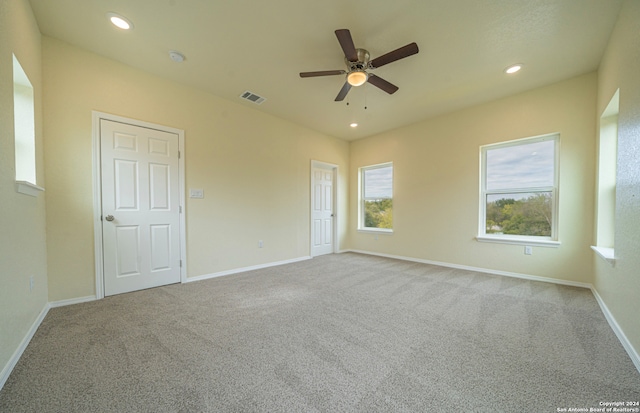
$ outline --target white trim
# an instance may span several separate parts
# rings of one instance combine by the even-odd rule
[[[520,245],[530,246],[551,247],[557,248],[561,245],[561,241],[555,241],[548,239],[544,239],[536,240],[535,237],[519,237],[499,236],[495,236],[486,235],[482,236],[477,236],[476,241],[483,242],[498,243]]]
[[[50,305],[47,303],[34,321],[24,337],[5,366],[0,374],[0,390],[2,389],[23,353],[50,309]]]
[[[391,235],[394,233],[393,229],[383,228],[379,228],[367,227],[365,228],[359,228],[358,227],[357,232],[365,233],[369,233],[382,234]]]
[[[394,165],[393,161],[372,165],[363,166],[358,168],[358,216],[357,231],[384,232],[392,233],[394,228],[384,228],[366,227],[365,224],[364,202],[371,199],[364,196],[365,190],[364,173],[369,170],[381,169],[391,167],[392,181],[392,194],[390,198],[382,198],[385,199],[391,199],[393,202],[393,197],[395,182],[394,178],[395,174]]]
[[[358,253],[421,263],[486,273],[530,280],[590,289],[594,296],[611,328],[626,351],[637,370],[640,372],[640,356],[626,336],[593,285],[589,283],[578,282],[546,277],[509,272],[454,264],[428,260],[373,252],[360,250],[344,250],[340,253],[351,252]]]
[[[16,192],[35,197],[39,196],[39,193],[44,191],[45,189],[39,186],[34,184],[27,181],[16,181]]]
[[[552,202],[552,216],[550,241],[557,241],[559,237],[558,229],[559,213],[560,156],[560,150],[561,140],[560,132],[556,132],[547,134],[517,139],[509,141],[489,144],[480,146],[480,180],[479,203],[478,240],[490,236],[486,231],[486,201],[488,195],[499,194],[510,194],[540,192],[551,192]],[[552,186],[540,187],[520,187],[507,189],[493,190],[489,191],[486,187],[487,159],[487,151],[496,149],[538,143],[548,141],[554,141],[554,181]],[[535,240],[536,237],[520,236],[523,238],[532,238]],[[521,245],[527,245],[516,242],[515,243]]]
[[[311,160],[310,175],[310,187],[309,224],[310,233],[309,244],[309,253],[312,254],[313,248],[313,218],[312,220],[313,212],[313,197],[314,199],[313,185],[314,181],[313,170],[315,168],[330,170],[333,175],[332,190],[333,212],[334,216],[333,223],[333,245],[332,254],[339,250],[339,239],[337,229],[339,228],[338,224],[339,216],[337,209],[338,209],[338,187],[339,165],[315,160]]]
[[[268,263],[245,267],[223,271],[219,272],[192,277],[187,278],[186,282],[192,282],[199,281],[240,273],[256,270],[277,266],[308,260],[313,258],[310,256],[304,256],[297,258],[286,260]]]
[[[97,299],[104,299],[103,268],[103,255],[101,209],[102,202],[101,195],[101,173],[100,169],[101,161],[100,138],[100,121],[102,114],[98,112],[92,111],[92,170],[93,210],[94,232],[94,256],[96,280],[95,281],[95,290]]]
[[[95,295],[91,295],[93,296],[88,296],[68,299],[50,302],[49,304],[51,308],[63,307],[65,306],[78,304],[87,302],[96,301],[97,299]]]
[[[615,252],[614,248],[610,248],[594,246],[591,246],[591,249],[595,251],[597,254],[599,256],[608,262],[610,265],[615,266]]]
[[[607,321],[631,359],[639,373],[640,371],[640,356],[628,339],[601,297],[592,285],[591,289]]]
[[[409,257],[358,250],[350,250],[344,252],[352,252],[389,258],[407,261],[441,266],[445,267],[472,271],[498,275],[534,281],[538,281],[570,286],[592,289],[592,285],[588,283],[579,282],[546,277],[511,272],[475,267],[422,259]]]
[[[587,288],[591,290],[607,321],[614,332],[636,368],[640,373],[640,356],[626,336],[593,285],[589,284],[536,276],[499,271],[414,258],[357,250],[340,250],[336,253],[344,253],[351,252],[384,257],[454,268],[507,276],[545,282]],[[0,373],[0,390],[1,390],[39,327],[51,308],[66,306],[96,300],[96,295],[51,302],[45,305],[8,362]],[[249,271],[308,260],[313,257],[308,256],[294,259],[247,267],[189,278],[185,282],[193,282]]]
[[[179,175],[180,175],[178,184],[179,188],[180,206],[179,204],[180,224],[180,265],[181,283],[185,283],[187,278],[187,249],[186,242],[187,238],[186,233],[186,182],[185,161],[186,157],[185,150],[185,132],[181,129],[172,129],[179,135]]]
[[[94,249],[96,280],[95,288],[96,292],[96,299],[104,299],[104,292],[103,255],[101,209],[102,205],[101,192],[101,171],[100,164],[101,160],[100,147],[100,120],[103,119],[166,132],[179,135],[179,173],[180,215],[180,241],[181,261],[182,265],[180,271],[181,283],[187,282],[186,220],[185,191],[185,171],[184,130],[120,116],[96,111],[92,111],[93,157],[92,173],[93,177]]]

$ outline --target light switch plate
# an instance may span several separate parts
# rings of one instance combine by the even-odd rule
[[[192,189],[194,188],[190,189],[190,198],[197,198],[201,199],[204,198],[204,193],[203,189]]]

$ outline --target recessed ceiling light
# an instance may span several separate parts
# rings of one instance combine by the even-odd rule
[[[349,125],[349,126],[353,128],[357,127],[358,125],[358,123],[354,123],[356,122],[352,123]]]
[[[505,68],[504,72],[508,74],[512,74],[517,72],[521,70],[522,68],[522,64],[515,64]]]
[[[123,16],[116,13],[110,12],[111,13],[107,13],[107,17],[108,17],[112,24],[119,28],[124,30],[128,30],[133,28],[133,23],[129,20]]]

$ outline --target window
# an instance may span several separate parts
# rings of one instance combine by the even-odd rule
[[[359,221],[359,229],[364,230],[370,230],[386,232],[392,232],[393,224],[393,167],[392,163],[382,164],[360,168],[359,172],[360,180],[360,198]]]
[[[34,90],[27,76],[15,55],[13,55],[13,85],[14,107],[14,127],[15,149],[15,179],[18,186],[18,192],[34,196],[37,196],[37,192],[43,190],[36,185],[35,128]]]
[[[612,264],[614,259],[614,243],[616,196],[617,143],[619,103],[619,90],[617,90],[600,118],[600,127],[598,161],[597,204],[597,229],[596,246],[592,248],[601,256]]]
[[[554,134],[490,145],[481,146],[481,194],[479,240],[533,245],[537,244],[548,245],[558,245],[557,230],[558,155],[559,135]]]

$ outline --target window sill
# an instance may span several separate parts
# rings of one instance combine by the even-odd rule
[[[35,197],[39,196],[39,193],[44,191],[44,188],[41,187],[26,181],[16,181],[16,191],[23,194]]]
[[[392,229],[374,228],[358,228],[357,230],[358,232],[367,233],[387,234],[392,235],[390,234],[394,234]]]
[[[591,246],[591,249],[595,251],[597,254],[599,256],[613,266],[615,265],[615,253],[614,248],[610,248],[594,246]]]
[[[517,245],[532,246],[549,247],[556,248],[561,245],[560,241],[546,240],[538,240],[529,238],[521,237],[503,237],[481,236],[477,236],[476,240],[480,242],[499,243]]]

